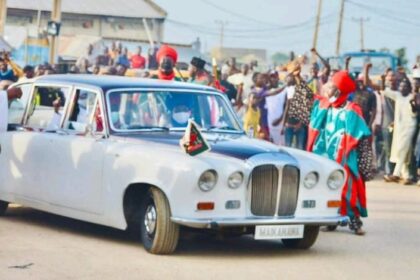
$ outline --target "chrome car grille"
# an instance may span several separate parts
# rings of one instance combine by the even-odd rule
[[[282,170],[282,178],[279,183],[279,169],[274,165],[262,165],[257,167],[252,172],[251,179],[251,211],[253,215],[260,216],[272,216],[276,215],[281,216],[289,216],[293,215],[296,209],[299,186],[299,171],[296,167],[288,165],[284,166]]]
[[[282,172],[281,193],[280,191],[279,205],[277,213],[278,216],[290,216],[294,214],[296,209],[298,196],[299,186],[299,169],[293,166],[288,165],[283,168]]]
[[[273,165],[263,165],[255,168],[252,173],[252,191],[251,206],[251,210],[254,215],[269,216],[274,215],[277,202],[278,184],[278,177],[279,179],[278,169]]]

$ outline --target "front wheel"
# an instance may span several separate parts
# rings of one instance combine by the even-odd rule
[[[285,247],[295,249],[309,249],[315,242],[318,236],[320,227],[318,226],[305,226],[304,230],[304,234],[303,238],[299,239],[282,239],[282,243],[283,243]]]
[[[148,252],[155,254],[170,254],[174,252],[177,246],[179,235],[179,226],[171,221],[171,213],[169,203],[166,197],[159,189],[152,187],[148,192],[146,197],[145,197],[141,206],[141,215],[140,232],[143,245]]]
[[[8,207],[9,203],[4,201],[1,201],[0,199],[0,216],[3,216],[5,213]]]

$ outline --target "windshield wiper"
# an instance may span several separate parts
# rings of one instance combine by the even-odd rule
[[[133,129],[131,130],[138,129],[143,129],[156,130],[169,131],[169,128],[160,126],[149,126],[135,125],[131,125],[126,128],[130,130]]]

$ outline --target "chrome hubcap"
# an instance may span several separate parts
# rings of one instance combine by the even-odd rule
[[[149,205],[146,210],[144,221],[145,226],[146,230],[149,235],[153,235],[155,231],[156,227],[156,210],[154,206],[155,205]]]

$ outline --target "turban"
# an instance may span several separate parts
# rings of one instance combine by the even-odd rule
[[[174,61],[175,65],[177,63],[178,55],[177,51],[173,48],[167,45],[162,45],[156,55],[156,57],[159,64],[164,57],[169,57]]]
[[[354,81],[347,71],[340,71],[336,73],[335,73],[332,78],[332,83],[340,90],[341,94],[341,95],[345,95],[348,96],[348,95],[356,90],[356,85]]]
[[[330,104],[334,107],[338,107],[345,103],[347,100],[349,95],[356,90],[356,84],[352,78],[347,71],[339,71],[332,76],[332,82],[340,92],[340,94],[337,99],[337,100]]]

